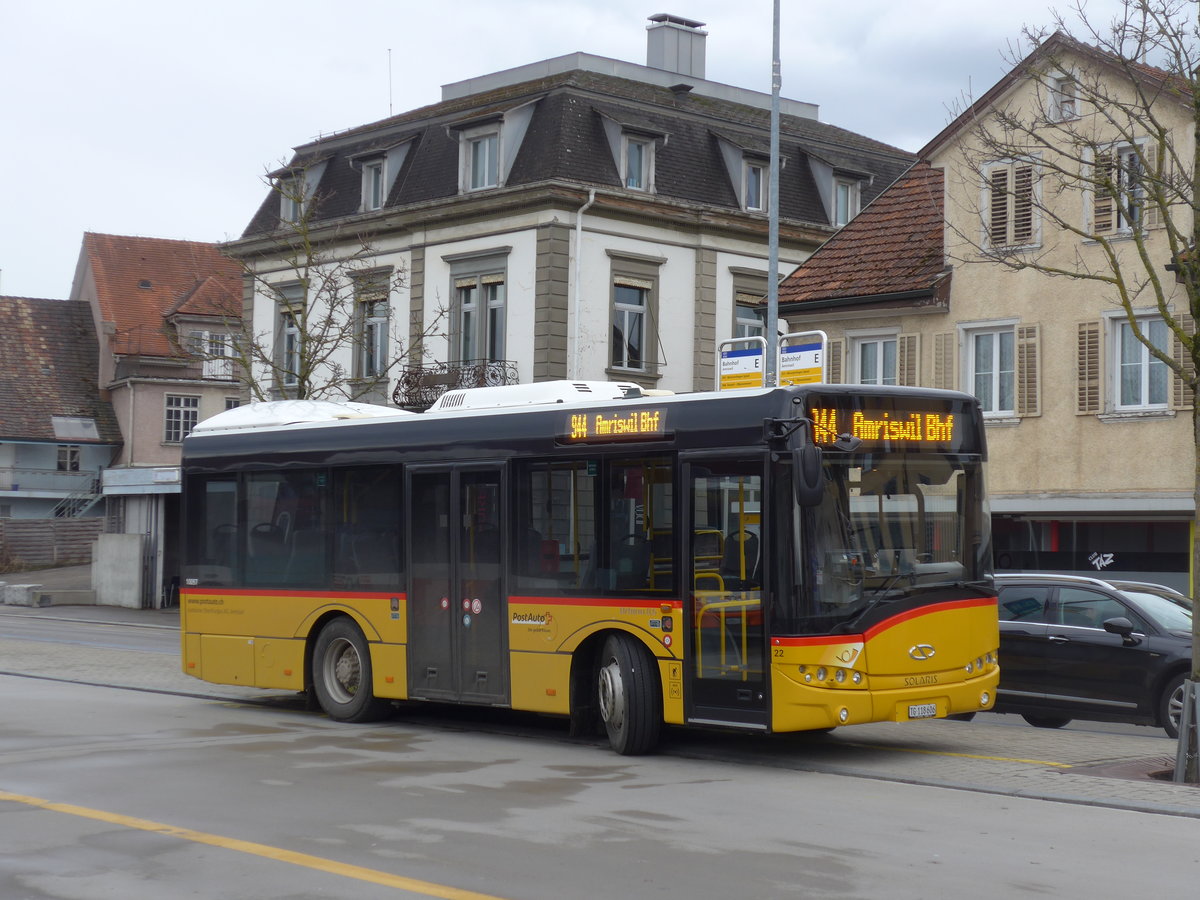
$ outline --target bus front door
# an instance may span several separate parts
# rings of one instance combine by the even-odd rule
[[[409,468],[408,503],[410,580],[408,633],[409,693],[412,698],[503,705],[508,701],[505,607],[502,577],[503,494],[500,468],[414,468]]]
[[[741,727],[766,728],[768,724],[766,641],[763,602],[764,575],[763,462],[759,458],[691,457],[685,470],[689,482],[690,572],[687,615],[688,687],[685,695],[688,721],[710,724],[733,724]]]

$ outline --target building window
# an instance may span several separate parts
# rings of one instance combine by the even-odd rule
[[[985,208],[986,245],[993,248],[1026,246],[1035,243],[1034,202],[1034,188],[1035,178],[1034,163],[1027,161],[1008,163],[999,163],[989,166],[986,171],[987,182]]]
[[[757,163],[746,162],[744,166],[744,190],[745,206],[746,210],[760,211],[766,209],[767,205],[766,198],[766,179],[767,167]]]
[[[284,387],[293,387],[298,384],[303,362],[302,357],[302,330],[305,312],[306,292],[303,284],[287,284],[276,288],[278,303],[278,342],[276,348],[276,369],[279,374],[279,379]]]
[[[855,181],[836,179],[835,183],[834,200],[834,225],[840,227],[845,225],[859,212],[859,184]]]
[[[461,362],[472,360],[503,361],[506,357],[507,257],[512,248],[503,247],[442,258],[450,264],[452,296],[450,313],[452,354]]]
[[[1130,232],[1141,224],[1144,203],[1143,166],[1139,147],[1129,144],[1097,151],[1094,174],[1095,192],[1093,207],[1094,231],[1099,234],[1118,232]]]
[[[1053,80],[1050,85],[1050,102],[1049,115],[1052,121],[1061,122],[1077,118],[1077,86],[1075,80],[1067,75]]]
[[[497,187],[499,183],[499,135],[498,130],[466,137],[465,141],[466,187],[471,191]]]
[[[734,338],[761,337],[765,336],[764,319],[764,310],[762,306],[744,295],[739,295],[735,308],[735,325]]]
[[[1170,371],[1166,363],[1154,356],[1146,345],[1137,338],[1129,322],[1117,319],[1114,323],[1116,353],[1115,368],[1117,383],[1117,408],[1122,410],[1161,409],[1167,407]],[[1160,350],[1170,353],[1169,331],[1165,322],[1157,316],[1138,318],[1138,325],[1142,333]]]
[[[378,378],[387,372],[389,365],[388,354],[389,332],[389,290],[390,280],[387,274],[381,273],[364,278],[356,283],[356,325],[358,332],[358,356],[355,375],[360,378]]]
[[[224,409],[227,411],[240,407],[241,403],[241,399],[238,397],[226,397],[224,400]]]
[[[967,355],[967,366],[972,392],[979,399],[984,414],[1015,415],[1015,336],[1013,327],[999,328],[973,331],[968,334]]]
[[[277,189],[280,195],[281,211],[281,219],[285,222],[298,224],[304,217],[305,181],[302,177],[282,178],[278,183]]]
[[[642,138],[628,136],[623,137],[624,151],[622,155],[623,170],[622,177],[625,187],[636,190],[645,191],[651,190],[652,179],[653,145],[652,141]]]
[[[223,379],[233,379],[233,336],[228,333],[200,331],[192,331],[189,335],[192,352],[202,360],[202,374],[204,378]]]
[[[199,397],[167,394],[165,398],[165,416],[164,443],[180,443],[190,432],[198,422]]]
[[[649,286],[629,283],[625,280],[614,283],[614,296],[612,342],[612,366],[616,368],[642,371],[647,366],[644,351],[645,345],[646,318],[650,291]]]
[[[383,158],[366,161],[362,167],[362,210],[367,211],[377,210],[383,207],[385,200],[385,167]]]
[[[80,447],[77,445],[59,445],[57,449],[57,470],[67,472],[75,472],[80,470]]]
[[[895,335],[866,337],[855,339],[853,347],[855,370],[858,384],[889,385],[897,385],[897,340]]]

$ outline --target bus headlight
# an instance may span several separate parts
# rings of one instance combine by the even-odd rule
[[[862,683],[863,677],[862,672],[855,671],[852,676],[852,684],[858,685]]]
[[[816,676],[818,681],[822,681],[822,682],[826,680],[827,672],[824,667],[820,667],[817,671]]]
[[[980,705],[984,707],[988,706],[990,702],[990,696],[989,692],[985,691],[981,692],[981,696]]]
[[[840,724],[845,724],[849,718],[849,714],[848,709],[843,707],[839,711],[838,716]]]
[[[836,672],[834,678],[835,682],[840,684],[846,680],[846,670],[838,668]]]

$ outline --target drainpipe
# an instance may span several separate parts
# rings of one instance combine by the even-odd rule
[[[579,380],[580,334],[581,303],[580,298],[581,270],[582,230],[583,216],[594,202],[596,194],[595,189],[589,189],[588,200],[577,210],[575,228],[575,264],[573,294],[573,303],[574,307],[573,320],[571,379]]]

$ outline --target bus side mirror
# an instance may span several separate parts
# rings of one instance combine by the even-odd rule
[[[793,479],[795,498],[798,505],[805,507],[818,506],[821,502],[825,491],[822,461],[822,452],[820,448],[810,444],[793,450]]]

